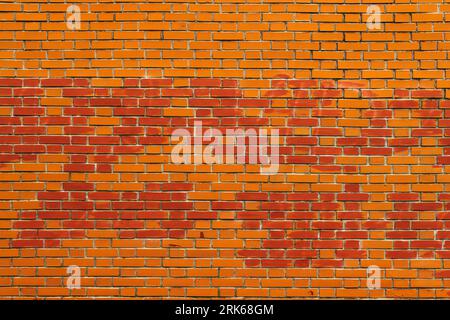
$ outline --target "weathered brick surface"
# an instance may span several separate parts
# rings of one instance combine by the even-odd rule
[[[381,30],[369,30],[366,25],[369,2],[362,4],[349,1],[269,1],[169,2],[106,1],[81,3],[81,30],[68,30],[65,24],[67,4],[58,2],[0,2],[0,297],[93,297],[334,298],[447,298],[450,294],[450,221],[449,200],[450,127],[448,93],[448,48],[450,4],[443,1],[414,2],[388,0],[378,3],[382,14]],[[279,129],[280,135],[280,168],[276,175],[261,175],[259,164],[173,164],[171,132],[182,127],[192,130],[195,121],[202,121],[204,129],[251,128]],[[367,289],[367,267],[378,265],[382,274],[381,289]],[[67,289],[67,266],[81,266],[81,289]]]

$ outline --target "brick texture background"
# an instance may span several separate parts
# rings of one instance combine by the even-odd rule
[[[450,142],[449,63],[450,5],[447,1],[381,0],[366,1],[314,0],[132,1],[84,1],[76,3],[81,9],[81,30],[69,30],[66,26],[66,10],[70,3],[59,1],[0,1],[0,296],[4,298],[148,297],[297,298],[448,298],[450,294]],[[278,128],[280,132],[280,167],[278,175],[261,175],[257,164],[174,165],[170,160],[172,130],[192,127],[194,120],[202,120],[204,128]],[[381,30],[368,30],[366,8],[374,3],[381,8]],[[367,266],[378,265],[382,274],[381,289],[367,289]],[[67,266],[78,265],[81,269],[81,289],[67,289]]]

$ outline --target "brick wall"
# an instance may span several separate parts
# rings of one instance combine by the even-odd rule
[[[4,298],[148,297],[299,298],[445,298],[450,296],[450,172],[450,128],[448,95],[450,7],[446,0],[419,2],[410,0],[344,1],[333,0],[219,1],[80,1],[81,27],[73,30],[65,23],[74,17],[65,10],[73,3],[5,0],[0,2],[0,296]],[[279,129],[279,172],[271,175],[260,174],[260,164],[176,164],[171,160],[173,130],[184,128],[192,131],[195,121],[201,121],[203,128]],[[69,265],[79,267],[81,288],[67,287]],[[373,288],[367,282],[369,266],[379,267],[381,286]],[[372,4],[381,12],[381,25],[372,29],[367,9]]]

